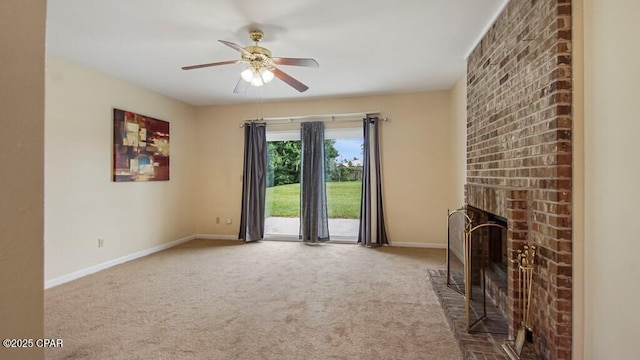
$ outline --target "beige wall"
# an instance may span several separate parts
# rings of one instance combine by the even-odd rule
[[[196,191],[195,187],[196,127],[194,107],[51,56],[47,60],[46,76],[45,175],[45,275],[46,281],[192,235],[195,230]],[[113,107],[143,114],[170,122],[170,140],[171,180],[167,182],[115,183],[111,181],[113,121],[112,112]],[[104,248],[97,248],[97,237],[104,238]]]
[[[638,340],[640,336],[638,301],[640,297],[640,267],[638,259],[640,252],[640,236],[637,230],[638,217],[636,209],[640,201],[640,162],[638,158],[638,135],[640,131],[640,117],[638,109],[638,85],[640,81],[640,47],[636,46],[640,27],[636,16],[640,13],[640,3],[636,0],[621,0],[614,2],[584,0],[585,100],[585,336],[585,359],[627,359],[638,358]]]
[[[584,280],[584,241],[585,237],[584,220],[584,202],[585,198],[584,187],[585,180],[584,163],[584,53],[583,0],[573,0],[572,5],[572,43],[573,61],[572,65],[573,79],[573,127],[572,132],[573,148],[572,181],[573,185],[572,214],[572,273],[573,288],[572,293],[572,359],[583,359],[585,347],[585,320],[584,305],[585,301]]]
[[[0,338],[43,338],[43,147],[44,131],[44,57],[46,1],[2,0],[0,4],[0,82],[0,120],[2,127],[0,134],[0,254]],[[0,346],[0,359],[34,359],[43,358],[42,349],[8,349]]]
[[[243,150],[243,130],[238,126],[243,120],[253,118],[262,113],[264,117],[378,111],[390,121],[382,124],[381,139],[386,220],[391,243],[436,244],[443,247],[446,242],[446,209],[459,206],[454,179],[456,175],[452,142],[451,95],[448,91],[439,92],[275,103],[266,103],[260,108],[256,105],[233,105],[202,107],[197,110],[199,132],[198,145],[198,176],[201,201],[198,213],[198,233],[237,237],[240,208]],[[215,217],[233,218],[233,225],[215,224]]]
[[[454,177],[456,196],[456,203],[458,207],[464,206],[464,186],[466,179],[466,150],[467,128],[467,78],[465,73],[456,83],[451,91],[452,101],[452,148],[454,159]]]

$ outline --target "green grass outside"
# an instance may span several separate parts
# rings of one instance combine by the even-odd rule
[[[347,182],[326,182],[329,218],[339,218],[358,219],[360,214],[361,181],[349,181]],[[287,217],[299,217],[300,199],[300,184],[289,184],[267,188],[266,209],[266,216]]]

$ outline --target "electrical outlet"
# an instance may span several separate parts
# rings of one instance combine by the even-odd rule
[[[216,217],[216,224],[220,224],[220,217]]]
[[[98,238],[98,248],[103,248],[104,246],[104,239],[102,238]]]
[[[228,225],[232,224],[232,218],[228,217],[227,219],[226,217],[226,224]]]

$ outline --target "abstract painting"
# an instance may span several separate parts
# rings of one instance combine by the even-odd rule
[[[169,122],[122,110],[114,109],[113,116],[114,124],[113,139],[113,181],[117,182],[160,181],[169,181]]]

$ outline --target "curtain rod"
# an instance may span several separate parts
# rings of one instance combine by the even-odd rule
[[[273,121],[275,122],[266,125],[287,125],[302,122],[305,120],[311,120],[327,122],[348,122],[361,121],[363,117],[367,117],[380,114],[379,112],[364,112],[362,113],[353,113],[335,114],[313,115],[300,116],[282,117],[274,117],[246,120],[244,122],[248,122],[262,121],[266,122]],[[240,128],[244,127],[244,123],[240,123]],[[381,121],[387,121],[387,118],[382,118]]]

